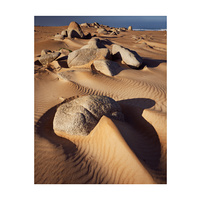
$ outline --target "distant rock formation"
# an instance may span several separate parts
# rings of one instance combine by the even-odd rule
[[[70,23],[68,27],[67,32],[69,38],[76,38],[74,37],[79,38],[84,38],[84,34],[81,28],[78,23],[73,21],[73,22]]]
[[[60,132],[72,135],[81,135],[85,136],[88,135],[97,124],[101,117],[104,115],[108,117],[123,121],[124,120],[124,116],[122,112],[121,113],[121,108],[119,104],[117,102],[110,98],[105,96],[89,95],[87,96],[83,96],[62,104],[57,109],[53,122],[53,128],[55,132]]]
[[[108,33],[106,29],[104,28],[101,28],[97,29],[97,32],[100,34],[107,34]]]
[[[129,25],[128,30],[132,30],[132,26],[130,26]]]

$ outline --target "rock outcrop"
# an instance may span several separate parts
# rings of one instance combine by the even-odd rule
[[[124,69],[116,62],[114,62],[110,60],[96,60],[93,62],[94,68],[98,71],[99,71],[104,74],[108,76],[112,76],[116,75],[121,71]]]
[[[55,132],[59,134],[61,132],[65,134],[76,135],[81,135],[85,136],[89,134],[94,127],[95,127],[102,116],[104,115],[108,117],[123,121],[124,119],[123,113],[121,112],[121,108],[119,104],[117,102],[110,98],[105,96],[89,95],[87,96],[83,96],[62,104],[57,109],[53,122],[53,128]]]
[[[115,43],[112,47],[112,55],[119,58],[123,60],[124,62],[125,63],[131,67],[135,68],[139,68],[143,61],[141,57],[136,53],[138,52],[132,51],[131,51],[128,49],[116,44]]]
[[[110,59],[111,55],[109,49],[105,48],[99,48],[101,49],[95,48],[82,48],[84,49],[79,49],[74,51],[70,53],[69,52],[67,63],[68,63],[68,67],[77,66],[83,65],[88,63],[94,60],[99,59]]]
[[[47,65],[53,61],[61,55],[61,53],[59,52],[54,52],[52,53],[44,54],[39,58],[39,62],[43,65]]]
[[[106,29],[104,28],[101,28],[97,29],[97,32],[100,34],[107,34],[108,33]]]
[[[69,36],[68,35],[67,30],[63,30],[61,33],[61,35],[63,35],[65,37]]]
[[[67,32],[69,38],[76,38],[74,37],[79,38],[84,38],[84,34],[81,28],[78,23],[73,21],[73,22],[70,23],[68,27]]]
[[[132,26],[130,26],[129,25],[128,30],[132,30]]]
[[[97,38],[91,38],[88,43],[88,44],[83,46],[82,48],[81,46],[81,49],[90,48],[106,48],[101,42],[101,40]]]

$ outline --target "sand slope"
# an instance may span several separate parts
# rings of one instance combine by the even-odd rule
[[[67,80],[62,80],[55,71],[50,70],[37,70],[35,74],[35,183],[166,183],[166,154],[167,150],[166,125],[167,104],[166,99],[166,31],[127,31],[115,36],[103,35],[99,35],[98,38],[103,41],[105,46],[110,49],[113,43],[118,44],[135,51],[143,58],[144,62],[142,69],[138,70],[131,69],[119,60],[115,60],[124,68],[117,76],[110,77],[91,69],[91,65],[85,65],[83,69],[73,68],[75,69],[63,68],[58,72],[64,71],[67,75]],[[67,136],[62,133],[54,133],[52,124],[54,115],[56,111],[56,107],[65,100],[69,101],[79,95],[87,95],[89,94],[104,95],[112,98],[119,103],[125,116],[125,122],[110,119],[104,116],[97,125],[87,137],[79,136]],[[55,41],[51,39],[52,32],[60,31],[63,27],[48,27],[48,30],[43,27],[35,27],[35,61],[43,48],[57,51],[61,48],[73,50],[78,49],[87,43],[88,39],[69,39],[67,38],[62,41]],[[60,56],[67,60],[67,54]],[[95,29],[91,27],[91,32],[95,34]],[[89,31],[89,27],[82,30]]]

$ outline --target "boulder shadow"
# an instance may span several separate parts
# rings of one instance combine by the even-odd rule
[[[103,39],[105,40],[101,40],[101,43],[104,45],[109,45],[109,46],[113,44],[114,43],[107,39]]]
[[[122,136],[130,148],[135,154],[141,162],[143,164],[151,169],[156,170],[158,170],[160,162],[161,152],[161,146],[159,138],[157,133],[153,126],[147,121],[143,118],[142,114],[144,109],[150,108],[155,105],[155,101],[147,98],[137,98],[135,99],[130,99],[118,101],[122,109],[123,115],[124,113],[125,122],[119,122],[115,123],[115,124],[119,130]]]
[[[57,60],[59,64],[62,68],[69,68],[67,62],[68,56],[64,56],[58,59]]]
[[[158,67],[161,63],[165,63],[168,61],[164,60],[159,60],[155,59],[145,58],[143,56],[143,62],[139,69],[143,69],[146,65],[148,68],[153,68]]]
[[[35,134],[37,134],[41,137],[45,138],[46,139],[57,147],[62,147],[64,152],[66,156],[66,158],[69,156],[74,154],[77,150],[77,148],[75,144],[69,140],[65,138],[60,137],[56,135],[53,129],[53,121],[57,108],[58,104],[50,109],[43,115],[41,117],[35,125]]]

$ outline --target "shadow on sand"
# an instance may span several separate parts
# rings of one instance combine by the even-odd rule
[[[132,99],[122,100],[118,102],[121,107],[125,117],[125,122],[120,122],[117,120],[113,120],[120,132],[132,151],[134,152],[141,162],[147,166],[152,169],[157,170],[160,160],[161,152],[161,148],[159,139],[157,133],[152,125],[148,122],[142,117],[143,110],[151,107],[155,105],[155,101],[150,99],[142,98],[138,98],[136,99]],[[54,117],[57,107],[57,105],[47,111],[38,121],[35,126],[35,133],[44,138],[48,140],[57,147],[63,146],[62,147],[66,156],[74,154],[78,150],[75,144],[69,140],[63,138],[56,135],[53,129],[53,121]]]
[[[148,68],[153,68],[158,67],[161,63],[165,63],[168,61],[164,60],[159,60],[147,58],[143,58],[143,62],[142,65],[137,69],[139,70],[143,69],[146,65]]]
[[[69,154],[71,155],[77,151],[76,145],[69,140],[66,139],[58,136],[55,133],[53,129],[53,120],[57,109],[57,105],[47,111],[38,121],[35,125],[35,134],[37,134],[42,137],[48,140],[57,147],[63,146],[62,147],[66,156]]]
[[[146,109],[150,108],[155,105],[155,101],[150,99],[144,98],[137,98],[135,99],[130,99],[118,101],[121,107],[125,117],[125,123],[115,123],[117,127],[120,131],[123,137],[129,146],[130,148],[136,155],[143,164],[145,163],[148,167],[154,170],[157,170],[160,162],[161,150],[161,146],[159,138],[157,133],[153,126],[147,121],[142,117],[143,110]]]

